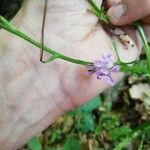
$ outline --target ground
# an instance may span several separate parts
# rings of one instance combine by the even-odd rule
[[[127,75],[119,84],[96,97],[96,98],[87,104],[73,111],[68,113],[57,120],[48,128],[42,133],[28,142],[21,150],[79,150],[137,150],[150,150],[150,136],[149,132],[150,127],[149,123],[150,119],[150,86],[149,82],[146,77],[140,77],[137,75]]]

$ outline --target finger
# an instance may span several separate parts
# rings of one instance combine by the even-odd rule
[[[145,23],[150,24],[150,16],[147,17],[141,20]]]
[[[144,30],[148,41],[150,44],[150,25],[148,24],[144,24]]]
[[[122,25],[129,24],[135,21],[140,20],[150,15],[150,0],[123,0],[120,2],[115,4],[108,10],[107,14],[111,23],[115,25]]]
[[[106,0],[104,1],[106,8],[109,8],[121,1],[122,0]]]
[[[105,1],[104,2],[107,9],[108,9],[114,5],[118,4],[117,3],[121,2],[121,0],[107,0]],[[145,23],[150,24],[150,16],[147,17],[141,20]]]

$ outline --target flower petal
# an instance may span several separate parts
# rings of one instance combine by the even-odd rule
[[[115,73],[118,72],[119,72],[120,68],[119,66],[114,66],[111,70],[111,72]]]

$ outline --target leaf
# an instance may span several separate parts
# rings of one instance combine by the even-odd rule
[[[42,148],[42,146],[38,138],[36,137],[34,138],[29,141],[28,141],[27,145],[30,150],[41,150]]]
[[[49,147],[47,148],[45,149],[47,150],[59,150],[55,147]]]
[[[133,133],[129,135],[120,142],[114,149],[115,150],[121,150],[126,146],[134,139],[140,135],[141,135],[142,131],[141,130],[137,130],[139,131],[133,132]]]
[[[106,113],[105,113],[101,115],[100,122],[101,122],[100,126],[108,130],[112,130],[119,126],[120,125],[120,121],[118,116],[114,114]]]
[[[110,136],[112,140],[118,140],[122,138],[127,136],[127,135],[132,133],[132,130],[127,126],[125,125],[118,128],[116,128],[114,129],[109,131]]]
[[[94,120],[92,114],[86,113],[81,113],[83,114],[79,117],[82,117],[78,120],[77,127],[79,130],[86,133],[90,131],[93,132],[94,132],[95,127],[94,124]]]
[[[129,66],[125,64],[123,64],[119,67],[121,67],[121,71],[129,73],[135,73],[133,74],[143,75],[143,74],[147,75],[148,74],[147,69],[147,64],[143,61],[139,61],[139,62],[133,65],[134,66]]]
[[[71,137],[69,138],[65,141],[64,147],[63,145],[63,150],[81,150],[81,146],[79,140],[75,138]]]
[[[55,142],[57,139],[61,139],[61,130],[59,129],[55,129],[57,130],[53,131],[52,135],[51,140],[50,139],[51,144]]]
[[[78,120],[76,125],[77,129],[79,129],[81,131],[86,133],[90,131],[93,132],[94,132],[95,126],[94,127],[95,121],[92,115],[92,111],[100,106],[101,103],[100,98],[98,95],[97,97],[96,97],[92,100],[75,110],[70,112],[69,114],[68,112],[68,115],[75,116],[77,116]]]
[[[90,113],[95,109],[99,107],[101,103],[100,98],[98,95],[97,97],[96,97],[90,101],[86,104],[85,104],[78,109],[82,111],[85,112],[89,112]]]
[[[101,103],[100,97],[98,96],[95,97],[95,98],[91,100],[87,103],[74,110],[67,113],[69,116],[74,116],[83,112],[87,112],[90,113],[95,109],[99,107]]]

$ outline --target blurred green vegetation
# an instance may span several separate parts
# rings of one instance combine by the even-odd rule
[[[140,78],[137,76],[128,76],[125,80],[121,82],[116,86],[108,90],[102,94],[96,97],[88,103],[68,113],[60,118],[55,122],[47,129],[42,133],[36,137],[30,140],[24,147],[24,149],[29,150],[149,150],[150,146],[150,128],[149,115],[146,110],[136,109],[137,105],[143,106],[143,104],[138,101],[137,102],[130,97],[129,90],[132,85],[141,82],[147,82],[145,78]],[[146,116],[144,120],[142,116]]]

